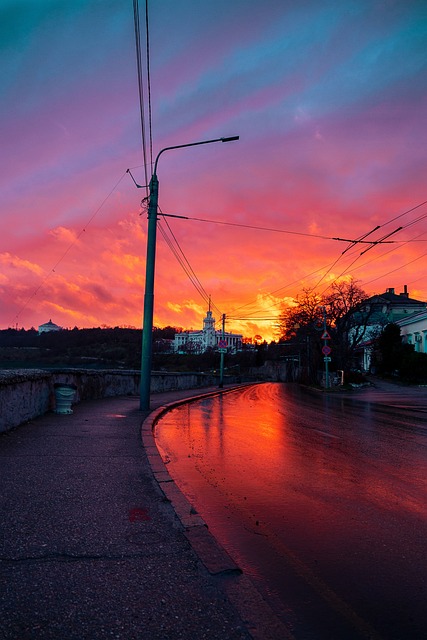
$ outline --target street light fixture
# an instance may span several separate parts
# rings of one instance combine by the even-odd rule
[[[149,187],[150,191],[148,213],[146,271],[143,321],[142,344],[141,371],[140,396],[140,409],[147,412],[150,408],[151,367],[152,359],[152,341],[154,298],[154,285],[156,242],[158,203],[158,188],[157,167],[160,155],[168,150],[177,149],[219,142],[227,142],[239,140],[239,136],[233,136],[190,143],[163,148],[157,155],[154,165],[154,169]]]

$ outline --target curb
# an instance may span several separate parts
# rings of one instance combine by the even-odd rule
[[[184,529],[185,535],[208,571],[213,575],[224,573],[243,573],[223,548],[208,531],[208,526],[175,483],[169,473],[156,446],[154,431],[156,424],[166,413],[180,405],[238,390],[243,387],[234,387],[229,389],[209,392],[171,402],[155,409],[143,422],[141,428],[141,435],[144,448],[155,479],[166,498],[171,504]]]
[[[253,386],[254,382],[249,384],[192,396],[166,404],[152,411],[143,421],[141,427],[141,437],[151,470],[160,489],[173,508],[184,529],[184,534],[199,559],[210,574],[222,580],[222,585],[228,598],[241,617],[253,640],[294,640],[294,637],[280,620],[249,579],[209,531],[208,526],[172,479],[156,446],[154,431],[156,424],[166,413],[180,405],[239,390],[244,386]]]

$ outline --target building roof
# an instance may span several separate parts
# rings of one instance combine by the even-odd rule
[[[376,303],[387,303],[396,306],[402,305],[407,306],[427,306],[426,302],[410,298],[407,289],[406,284],[403,293],[396,294],[394,288],[390,288],[385,291],[385,293],[375,295],[370,297],[366,302],[375,304]]]
[[[427,321],[427,308],[426,310],[412,314],[410,316],[400,319],[396,320],[395,324],[399,325],[400,326],[404,326],[417,323],[418,322],[425,320]]]
[[[58,331],[62,329],[60,326],[52,322],[51,318],[48,322],[38,326],[39,333],[41,331]]]

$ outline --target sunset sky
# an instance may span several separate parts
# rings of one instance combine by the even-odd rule
[[[167,151],[158,162],[160,211],[190,218],[161,218],[157,248],[154,325],[201,329],[210,294],[215,317],[228,316],[226,329],[271,339],[280,307],[304,288],[315,287],[320,295],[337,278],[353,276],[369,294],[384,292],[390,286],[401,292],[406,284],[412,298],[427,300],[427,3],[423,0],[149,0],[149,37],[153,160],[161,148],[238,134],[240,141]],[[145,185],[132,0],[1,0],[1,110],[0,327],[36,327],[50,319],[63,327],[142,326],[147,220],[142,200],[147,190],[135,188],[128,167],[139,184]],[[148,162],[150,155],[144,0],[139,0]],[[403,227],[388,238],[393,244],[353,246],[333,238],[356,240],[379,226],[367,239],[377,240]]]

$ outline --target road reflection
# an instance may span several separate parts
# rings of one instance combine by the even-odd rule
[[[296,638],[381,638],[394,639],[427,637],[425,562],[427,523],[426,510],[427,482],[425,420],[422,414],[409,414],[405,409],[307,391],[295,386],[271,383],[243,389],[238,392],[183,405],[166,415],[157,426],[156,437],[170,473],[204,518],[213,533],[267,597]]]

